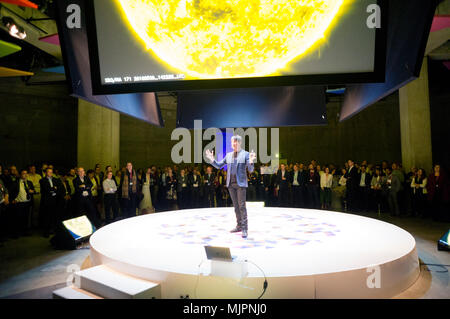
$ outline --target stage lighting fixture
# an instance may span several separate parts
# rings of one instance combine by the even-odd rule
[[[14,37],[22,40],[26,38],[26,33],[24,28],[16,23],[11,17],[3,17],[2,20],[3,25],[7,28],[10,35]]]
[[[90,237],[96,230],[95,226],[91,222],[85,214],[83,216],[63,221],[57,224],[55,235],[51,240],[53,246],[58,249],[76,249],[81,244],[88,241]]]
[[[449,251],[450,251],[450,230],[444,234],[438,242],[438,250]]]

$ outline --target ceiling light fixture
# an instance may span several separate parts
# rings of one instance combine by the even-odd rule
[[[3,16],[2,21],[3,25],[8,29],[10,35],[14,37],[22,40],[26,38],[26,33],[24,28],[16,23],[15,20],[10,17]]]

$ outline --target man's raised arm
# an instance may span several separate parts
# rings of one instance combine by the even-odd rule
[[[220,169],[225,166],[226,162],[226,156],[219,162],[216,161],[214,157],[214,153],[212,151],[208,150],[206,150],[206,156],[210,161],[211,162],[210,164],[217,169]]]

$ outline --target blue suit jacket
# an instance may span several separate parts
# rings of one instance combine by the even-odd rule
[[[215,161],[210,164],[217,169],[220,169],[226,165],[228,165],[228,171],[226,184],[228,188],[230,184],[230,179],[231,165],[238,165],[237,166],[236,174],[237,184],[241,187],[248,187],[246,168],[248,168],[249,172],[253,172],[254,168],[254,164],[249,164],[249,152],[242,150],[238,154],[237,159],[237,163],[233,164],[233,152],[227,153],[225,157],[219,162]]]

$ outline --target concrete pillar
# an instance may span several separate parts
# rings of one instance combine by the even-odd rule
[[[431,132],[430,109],[428,78],[428,61],[426,56],[424,59],[420,77],[405,86],[399,90],[400,110],[401,143],[402,153],[402,161],[405,172],[409,172],[410,168],[414,166],[424,168],[428,174],[432,167],[432,147]]]
[[[120,113],[79,99],[78,106],[78,166],[84,167],[86,171],[91,168],[93,169],[98,162],[100,164],[103,171],[107,165],[112,165],[114,173],[119,167],[120,141]]]

